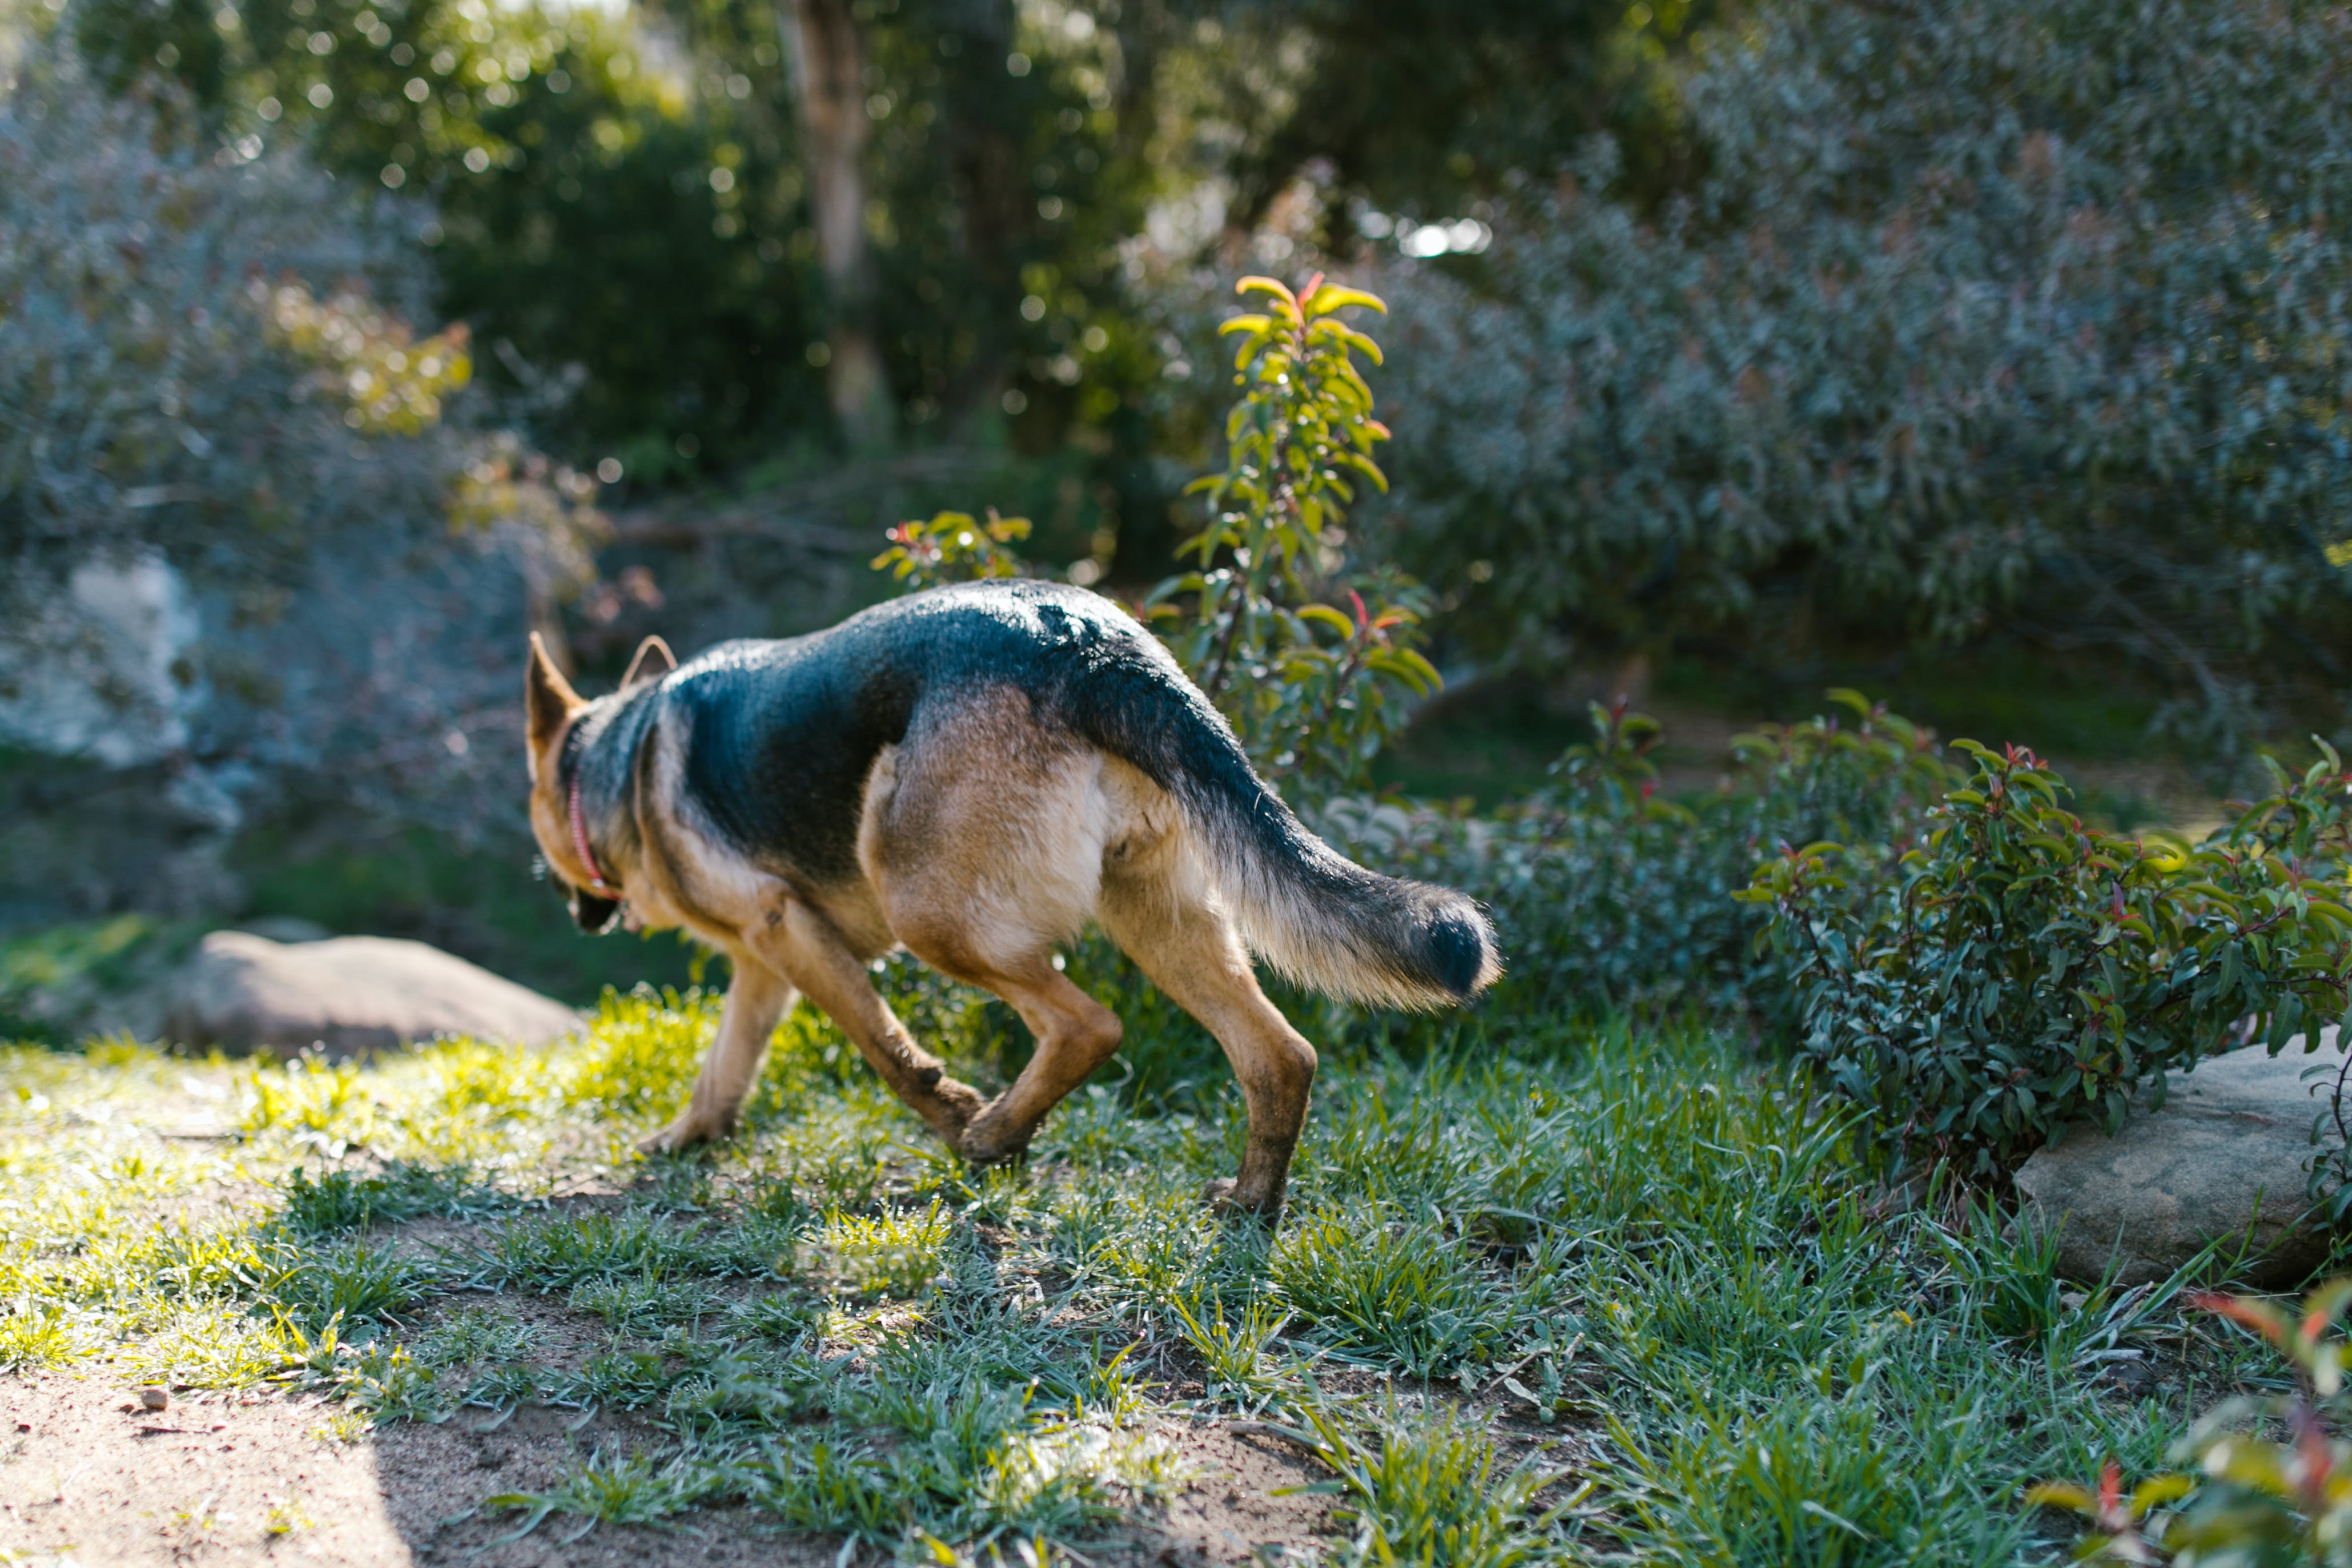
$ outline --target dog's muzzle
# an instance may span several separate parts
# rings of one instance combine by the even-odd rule
[[[581,889],[573,888],[570,889],[571,910],[576,924],[584,931],[593,934],[602,934],[613,927],[622,910],[622,901],[604,898]]]

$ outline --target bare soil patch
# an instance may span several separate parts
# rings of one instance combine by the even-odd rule
[[[830,1568],[840,1559],[839,1540],[781,1534],[745,1510],[704,1510],[677,1531],[602,1526],[569,1542],[575,1522],[559,1518],[514,1541],[517,1515],[478,1510],[484,1496],[551,1487],[583,1447],[656,1438],[649,1430],[601,1415],[575,1428],[576,1413],[530,1406],[487,1432],[484,1413],[467,1410],[443,1425],[402,1425],[350,1442],[320,1435],[339,1406],[312,1395],[176,1395],[163,1413],[142,1410],[128,1384],[51,1374],[0,1383],[0,1544],[35,1562],[71,1560],[79,1568],[183,1563],[331,1563],[370,1568],[435,1563],[479,1563],[484,1568],[658,1568],[691,1564],[778,1564]],[[1211,1424],[1164,1429],[1190,1479],[1170,1506],[1085,1552],[1093,1563],[1236,1563],[1271,1552],[1304,1559],[1328,1545],[1328,1498],[1280,1492],[1320,1479],[1312,1462],[1277,1441]]]

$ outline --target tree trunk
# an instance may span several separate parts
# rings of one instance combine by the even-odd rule
[[[830,403],[853,447],[873,447],[888,439],[891,410],[875,327],[875,277],[863,227],[867,189],[861,160],[870,129],[866,106],[864,41],[847,0],[781,0],[780,25],[793,75],[796,115],[811,173],[819,260],[831,297],[827,383]]]
[[[949,405],[961,416],[997,405],[1012,361],[1018,332],[1017,305],[1022,294],[1020,265],[1036,226],[1035,194],[1023,165],[1021,135],[1026,122],[1020,99],[1005,91],[1004,61],[1013,46],[1014,21],[1013,0],[962,0],[939,8],[943,31],[958,39],[958,68],[950,73],[943,106],[949,141],[948,162],[960,209],[961,258],[971,269],[973,291],[984,307],[973,322],[974,348]]]

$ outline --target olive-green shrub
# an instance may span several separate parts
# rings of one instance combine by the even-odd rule
[[[2049,636],[2054,647],[2116,648],[2168,686],[2182,726],[2244,739],[2264,733],[2264,714],[2346,695],[2343,524],[2350,500],[2342,345],[2352,324],[2352,247],[2340,217],[2352,195],[2352,13],[2336,5],[2078,0],[1761,0],[1700,50],[1685,98],[1706,172],[1688,200],[1654,211],[1612,198],[1615,151],[1600,149],[1568,178],[1530,181],[1525,216],[1503,216],[1475,278],[1446,265],[1392,265],[1370,279],[1400,310],[1398,505],[1376,521],[1402,566],[1462,595],[1448,630],[1494,650],[1640,643],[1727,626],[1760,656],[1838,632],[1964,639],[2001,622]]]
[[[1136,610],[1231,723],[1253,760],[1296,806],[1368,784],[1370,762],[1407,717],[1403,698],[1433,693],[1440,679],[1420,649],[1421,588],[1395,573],[1349,573],[1342,524],[1361,487],[1386,487],[1372,451],[1390,433],[1372,415],[1373,397],[1353,358],[1358,351],[1378,363],[1378,343],[1339,316],[1344,309],[1386,310],[1376,297],[1327,283],[1318,273],[1296,291],[1272,278],[1244,278],[1237,291],[1264,296],[1265,310],[1234,315],[1221,331],[1240,339],[1233,384],[1240,390],[1227,417],[1227,465],[1189,487],[1208,498],[1208,520],[1182,546],[1193,567],[1156,585]],[[985,523],[956,511],[891,529],[891,547],[872,561],[909,592],[955,581],[1016,575],[1024,566],[1013,546],[1030,533],[1027,519],[999,519],[992,509]]]
[[[1709,794],[1675,802],[1661,795],[1650,754],[1661,738],[1660,726],[1642,714],[1594,706],[1595,742],[1566,753],[1549,788],[1486,817],[1359,797],[1335,801],[1318,819],[1324,831],[1372,865],[1465,888],[1490,904],[1508,963],[1497,1005],[1514,1015],[1702,1003],[1745,1010],[1769,1027],[1788,1015],[1785,955],[1758,945],[1765,911],[1734,900],[1762,855],[1830,837],[1878,847],[1854,858],[1890,866],[1955,776],[1929,732],[1853,691],[1838,690],[1831,713],[1738,736],[1727,782]]]
[[[2063,808],[2063,781],[2030,751],[1959,742],[1974,772],[1930,812],[1923,839],[1889,868],[1885,846],[1818,842],[1768,858],[1741,899],[1771,910],[1770,942],[1789,962],[1801,1052],[1818,1064],[1828,1085],[1866,1109],[1895,1155],[1953,1161],[1977,1175],[2010,1169],[2079,1119],[2113,1131],[2140,1089],[2161,1104],[2165,1073],[2253,1037],[2273,1047],[2345,1013],[2352,968],[2352,911],[2342,902],[2347,775],[2333,750],[2299,777],[2270,764],[2275,790],[2193,849],[2099,830]]]
[[[1181,662],[1230,721],[1258,767],[1281,783],[1295,805],[1368,784],[1370,761],[1405,721],[1404,696],[1428,697],[1441,684],[1416,629],[1427,597],[1409,578],[1347,572],[1344,523],[1361,489],[1386,489],[1388,482],[1372,454],[1391,433],[1373,415],[1373,396],[1352,356],[1381,363],[1379,344],[1339,315],[1350,307],[1386,312],[1376,296],[1328,283],[1318,273],[1295,292],[1273,278],[1244,278],[1236,291],[1262,296],[1265,309],[1231,317],[1219,332],[1240,339],[1234,384],[1241,390],[1226,419],[1227,465],[1189,487],[1209,500],[1209,521],[1181,548],[1195,567],[1160,584],[1145,601],[1145,614]],[[1345,595],[1348,610],[1328,602]]]

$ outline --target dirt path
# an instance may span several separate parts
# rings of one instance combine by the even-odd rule
[[[841,1561],[840,1541],[782,1535],[741,1510],[702,1510],[679,1531],[601,1526],[567,1543],[575,1523],[558,1518],[515,1541],[516,1514],[475,1511],[484,1495],[550,1486],[577,1448],[635,1434],[626,1423],[600,1421],[570,1432],[571,1413],[528,1407],[490,1433],[474,1411],[438,1426],[401,1426],[348,1441],[322,1435],[340,1407],[310,1395],[184,1395],[161,1414],[141,1409],[127,1387],[61,1374],[0,1382],[0,1545],[43,1568],[194,1563],[329,1563],[370,1568],[433,1563],[478,1563],[484,1568],[659,1568],[687,1564],[784,1564],[832,1568]],[[1167,1509],[1087,1552],[1088,1562],[1181,1564],[1244,1562],[1267,1547],[1305,1558],[1328,1546],[1323,1497],[1272,1494],[1318,1479],[1279,1443],[1213,1426],[1172,1426],[1160,1434],[1180,1454],[1190,1480]]]

